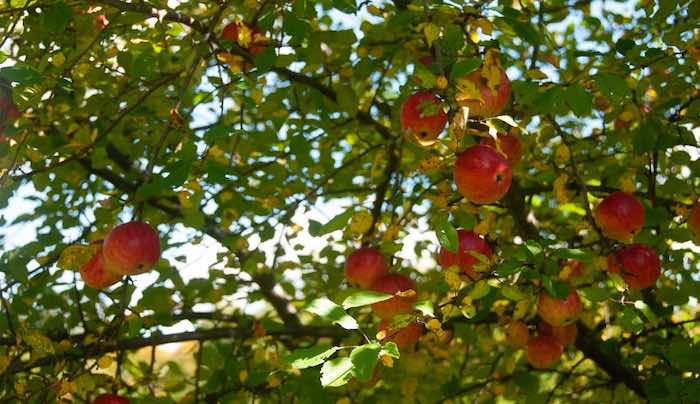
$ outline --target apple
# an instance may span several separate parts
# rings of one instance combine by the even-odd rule
[[[104,264],[102,251],[102,247],[100,247],[90,260],[81,267],[79,271],[81,277],[87,286],[97,289],[101,289],[106,288],[120,281],[123,275],[107,271]]]
[[[571,345],[575,342],[577,335],[577,327],[575,323],[560,327],[555,327],[544,321],[540,321],[538,325],[538,331],[539,335],[545,335],[552,336],[558,340],[561,345],[565,346]]]
[[[627,192],[617,191],[612,193],[601,202],[596,208],[594,212],[594,217],[596,222],[605,236],[612,239],[622,242],[629,242],[642,228],[644,224],[644,208],[640,201],[632,194]]]
[[[405,348],[413,346],[420,338],[423,332],[423,327],[415,321],[413,321],[404,327],[396,329],[391,329],[390,326],[391,320],[383,320],[379,325],[379,331],[386,331],[386,339],[382,342],[393,341],[400,348]]]
[[[408,134],[420,142],[430,141],[436,139],[445,127],[448,117],[442,106],[442,101],[436,96],[429,92],[419,92],[406,98],[401,107],[400,121],[402,129]]]
[[[388,268],[387,264],[383,256],[376,248],[368,247],[362,247],[349,255],[346,261],[345,270],[346,278],[349,283],[358,285],[364,288],[369,288],[380,277],[388,273]]]
[[[115,227],[106,237],[103,244],[103,251],[104,263],[107,270],[122,275],[134,275],[147,272],[153,267],[160,257],[160,242],[158,234],[149,224],[139,221],[132,221]]]
[[[584,263],[578,260],[573,259],[569,259],[561,263],[560,278],[567,280],[575,279],[580,278],[584,276],[586,271],[586,267]]]
[[[660,260],[655,250],[648,246],[640,244],[633,244],[622,248],[608,257],[608,271],[612,273],[620,273],[624,280],[631,290],[638,290],[647,288],[655,284],[660,275]]]
[[[505,154],[507,159],[512,166],[516,165],[521,160],[523,152],[523,146],[519,136],[515,134],[499,134],[497,137],[501,151]],[[487,146],[497,149],[495,140],[490,136],[486,137],[482,137],[480,143]]]
[[[415,293],[411,296],[395,296],[387,300],[372,304],[372,309],[376,315],[383,319],[390,319],[394,316],[400,314],[408,313],[412,311],[412,305],[416,302],[417,298]],[[385,275],[377,279],[372,286],[371,290],[378,292],[395,295],[400,292],[404,292],[410,290],[416,291],[416,283],[408,277],[404,275],[394,273]]]
[[[500,82],[493,88],[490,87],[487,79],[483,74],[483,67],[466,76],[466,80],[472,83],[479,92],[481,99],[463,98],[457,100],[459,105],[468,107],[470,116],[481,117],[491,117],[499,115],[503,110],[509,100],[511,91],[511,83],[504,70],[500,67],[496,67],[500,73]]]
[[[129,400],[127,398],[123,397],[113,394],[103,394],[94,399],[93,404],[129,404]]]
[[[222,39],[229,40],[238,44],[254,56],[264,52],[268,44],[268,42],[264,35],[255,27],[249,25],[241,21],[234,21],[225,26],[222,33]],[[245,31],[250,37],[246,38],[242,35]],[[247,46],[243,46],[242,42],[247,43]]]
[[[13,125],[16,120],[20,118],[21,114],[20,112],[14,103],[11,96],[2,94],[2,89],[0,89],[0,137],[3,137],[6,127]]]
[[[427,56],[423,56],[418,59],[421,64],[425,66],[431,66],[435,61],[433,56],[431,55],[425,55]]]
[[[554,337],[547,335],[540,335],[529,340],[527,344],[527,350],[528,362],[534,367],[539,369],[548,368],[558,360],[563,353],[564,346]]]
[[[700,245],[700,203],[696,203],[693,207],[687,220],[687,226],[692,235],[695,244]]]
[[[539,296],[538,303],[538,313],[540,317],[551,325],[559,327],[570,324],[576,321],[583,307],[579,296],[577,292],[574,288],[570,287],[568,295],[566,299],[560,299],[553,297],[546,291],[542,291]]]
[[[514,348],[518,349],[522,348],[526,346],[530,338],[529,334],[529,330],[527,326],[524,322],[517,320],[511,320],[506,327],[506,334],[507,340]]]
[[[479,254],[491,259],[493,254],[490,247],[484,238],[470,230],[459,229],[457,232],[459,241],[458,251],[454,253],[443,247],[440,251],[438,257],[439,264],[444,268],[456,265],[473,280],[479,279],[482,275],[474,270],[474,265],[480,263],[480,259],[472,254]]]
[[[512,182],[512,172],[511,167],[507,160],[491,147],[477,144],[468,148],[457,157],[453,172],[456,185],[459,192],[471,202],[478,204],[492,203],[500,200],[507,192]]]

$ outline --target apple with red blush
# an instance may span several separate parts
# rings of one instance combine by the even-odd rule
[[[372,291],[394,295],[393,297],[383,301],[372,304],[372,309],[375,314],[383,319],[390,319],[396,315],[408,313],[412,311],[412,305],[417,301],[416,290],[416,283],[408,277],[404,275],[396,273],[391,273],[378,278],[371,287]],[[408,293],[412,291],[415,293]]]
[[[631,290],[641,290],[653,286],[656,282],[660,275],[660,260],[655,250],[648,246],[641,244],[634,244],[623,247],[608,257],[608,271],[612,273],[617,273],[621,275],[625,282]]]
[[[115,227],[106,237],[103,244],[103,256],[105,268],[110,272],[122,275],[135,275],[147,272],[156,264],[160,257],[160,240],[158,234],[149,224],[139,221],[132,221]]]
[[[92,404],[129,404],[129,400],[127,398],[113,394],[102,394],[93,400]]]
[[[564,347],[574,344],[576,340],[577,334],[577,325],[574,323],[559,327],[553,326],[548,323],[544,321],[540,321],[538,325],[538,331],[539,335],[547,335],[552,336],[558,340]]]
[[[506,336],[507,340],[512,347],[517,349],[524,348],[527,344],[530,338],[529,330],[527,325],[523,321],[517,320],[511,320],[506,326]]]
[[[548,335],[539,335],[529,340],[527,344],[527,353],[528,361],[534,368],[541,369],[548,368],[558,361],[564,351],[564,347],[554,336]]]
[[[691,210],[690,214],[687,220],[687,226],[692,236],[693,241],[696,245],[700,245],[700,203],[696,203]]]
[[[560,299],[552,296],[546,291],[541,292],[538,299],[538,313],[539,317],[551,325],[559,327],[573,323],[577,320],[583,308],[583,306],[577,291],[570,286],[566,299]]]
[[[97,289],[103,289],[113,285],[120,281],[122,279],[122,275],[109,271],[105,268],[102,250],[102,245],[96,252],[87,263],[80,267],[79,271],[81,278],[87,286]]]
[[[472,203],[481,204],[493,203],[501,199],[509,190],[512,180],[512,170],[509,162],[493,148],[478,144],[470,147],[458,155],[453,172],[454,179],[459,193]]]
[[[416,321],[412,321],[406,326],[399,328],[392,328],[390,320],[384,319],[379,325],[379,331],[385,331],[386,336],[383,342],[392,341],[400,348],[407,348],[413,346],[420,338],[423,333],[423,326]]]
[[[496,143],[497,142],[501,152],[504,153],[509,163],[513,166],[517,164],[521,160],[523,152],[523,146],[519,136],[513,132],[508,134],[498,134],[496,140],[490,136],[481,138],[480,143],[498,150]]]
[[[454,253],[443,247],[440,251],[438,257],[438,262],[443,268],[447,268],[451,266],[459,266],[460,270],[466,274],[470,279],[475,280],[480,278],[481,274],[474,269],[475,265],[481,262],[478,256],[480,255],[488,259],[492,257],[493,253],[487,241],[481,236],[470,230],[460,229],[457,232],[459,241],[458,250]]]
[[[498,77],[497,83],[490,82],[484,73],[484,67],[476,70],[467,75],[465,79],[475,87],[479,95],[479,99],[475,98],[460,98],[456,100],[460,106],[468,107],[470,116],[487,118],[499,115],[504,109],[510,99],[511,89],[511,83],[505,71],[499,66],[490,66],[490,68],[498,69],[496,74]]]
[[[364,288],[369,288],[379,278],[388,273],[388,266],[381,252],[372,247],[362,247],[349,255],[346,261],[345,270],[346,278],[350,284],[357,285]]]
[[[629,242],[642,228],[644,224],[644,208],[642,204],[633,194],[628,192],[616,191],[607,196],[596,208],[594,212],[594,217],[597,224],[606,237],[622,242]]]
[[[429,92],[419,92],[406,98],[401,107],[400,118],[402,128],[412,139],[421,144],[428,144],[436,139],[443,130],[447,122],[448,117],[442,106],[442,101],[435,95]]]

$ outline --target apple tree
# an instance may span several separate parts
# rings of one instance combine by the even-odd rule
[[[692,403],[700,394],[699,255],[700,129],[700,0],[394,1],[319,0],[269,1],[1,0],[0,15],[0,401],[10,403],[326,403],[617,402]]]

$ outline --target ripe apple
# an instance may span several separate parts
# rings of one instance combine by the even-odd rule
[[[539,296],[538,303],[538,313],[540,317],[551,325],[559,327],[570,324],[576,321],[583,307],[579,296],[577,292],[574,288],[570,287],[568,295],[566,299],[558,299],[551,296],[547,291],[542,291]]]
[[[386,339],[382,342],[390,341],[394,341],[399,348],[405,348],[413,346],[420,338],[423,332],[423,327],[415,321],[413,321],[404,327],[397,329],[390,329],[391,320],[382,320],[379,326],[379,331],[386,331]]]
[[[481,274],[474,270],[474,265],[479,263],[480,261],[477,257],[473,255],[474,253],[482,255],[487,258],[491,258],[493,254],[490,247],[484,238],[470,230],[458,229],[459,244],[457,253],[451,252],[445,248],[441,248],[438,257],[438,262],[444,269],[454,265],[458,265],[462,271],[469,276],[472,280],[476,280],[480,278]]]
[[[102,246],[96,253],[95,253],[91,259],[80,268],[79,272],[84,283],[91,288],[100,289],[106,288],[120,281],[122,277],[122,275],[106,270],[104,263],[102,251]]]
[[[500,82],[492,89],[489,85],[487,78],[483,74],[483,68],[474,71],[467,76],[466,80],[472,83],[480,93],[481,99],[462,98],[457,100],[460,106],[468,107],[470,116],[481,117],[491,117],[499,115],[503,110],[509,100],[511,91],[511,83],[503,68],[497,67],[500,72]]]
[[[241,47],[245,49],[254,56],[264,52],[268,44],[268,42],[264,35],[255,27],[249,25],[241,21],[234,21],[225,26],[222,33],[222,38],[234,42],[238,43]]]
[[[445,127],[448,117],[442,106],[442,101],[436,96],[429,92],[420,92],[407,97],[401,107],[401,113],[400,118],[402,129],[419,142],[427,142],[436,139]]]
[[[653,286],[660,275],[660,260],[655,250],[645,245],[639,244],[634,244],[624,247],[608,257],[608,271],[612,273],[620,273],[624,280],[631,290],[638,290]]]
[[[134,275],[143,273],[148,271],[153,267],[160,257],[160,243],[159,236],[153,228],[145,222],[133,221],[115,227],[106,237],[103,244],[103,256],[106,269],[112,272],[123,275]]]
[[[529,332],[527,325],[523,322],[518,320],[511,320],[506,327],[506,334],[508,342],[515,348],[518,349],[525,347],[530,339]]]
[[[617,191],[612,193],[601,202],[596,208],[594,214],[595,220],[603,233],[607,237],[622,242],[629,242],[642,228],[644,224],[644,207],[632,193]]]
[[[540,369],[547,368],[556,362],[562,356],[564,347],[555,337],[547,335],[540,335],[529,340],[527,346],[528,362],[534,367]]]
[[[476,144],[470,147],[460,154],[456,161],[453,173],[458,191],[471,202],[478,204],[492,203],[500,200],[507,192],[512,182],[512,170],[507,160],[491,147]]]
[[[387,300],[372,304],[372,309],[376,315],[383,319],[390,319],[394,316],[400,314],[408,313],[412,310],[412,306],[418,298],[415,293],[411,296],[395,296]],[[416,291],[416,283],[405,275],[399,274],[387,274],[377,279],[372,286],[371,289],[377,292],[385,293],[394,295],[400,292],[404,292],[410,290]]]
[[[515,134],[499,134],[497,137],[501,151],[505,154],[507,159],[512,166],[516,165],[521,160],[523,152],[523,146],[519,136]],[[486,137],[482,137],[480,143],[482,144],[496,149],[496,141],[490,136]]]
[[[388,273],[388,268],[387,264],[383,256],[376,248],[368,247],[362,247],[349,255],[346,261],[345,270],[346,278],[349,283],[358,285],[364,288],[369,288],[380,277]]]
[[[123,397],[113,394],[103,394],[94,399],[93,404],[129,404],[129,400],[127,398]]]
[[[687,226],[692,235],[694,243],[700,246],[700,203],[696,203],[693,207],[689,216],[687,220]]]
[[[561,345],[566,346],[574,344],[577,336],[577,327],[575,323],[560,327],[555,327],[544,321],[540,321],[538,325],[538,331],[539,335],[545,335],[552,336],[558,340]]]

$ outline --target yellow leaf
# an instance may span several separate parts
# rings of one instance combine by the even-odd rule
[[[528,78],[535,80],[542,80],[548,78],[548,77],[545,73],[538,69],[530,69],[525,72],[525,76]]]
[[[568,147],[564,144],[560,144],[555,150],[555,161],[558,165],[562,165],[567,164],[570,158],[570,152]]]
[[[414,378],[407,378],[402,382],[400,387],[401,393],[404,396],[414,397],[418,384],[418,381]]]
[[[47,336],[43,335],[40,331],[36,330],[24,330],[22,333],[22,338],[36,353],[43,354],[53,354],[54,352],[53,342]]]
[[[391,356],[387,355],[381,355],[381,360],[384,366],[391,368],[393,368],[393,359]]]
[[[620,178],[619,183],[619,187],[622,191],[632,193],[636,191],[636,187],[634,179],[635,179],[635,173],[634,171],[628,172]]]
[[[367,12],[372,15],[377,16],[382,16],[383,13],[381,9],[375,5],[371,5],[371,4],[367,6]]]
[[[478,224],[474,227],[473,231],[480,235],[485,235],[489,233],[492,225],[496,218],[495,213],[489,212],[483,220]]]
[[[67,247],[62,251],[59,259],[57,265],[60,269],[77,271],[93,257],[99,247],[96,245],[84,245],[81,244],[77,245],[72,245]]]
[[[429,195],[428,198],[437,207],[441,209],[444,209],[448,207],[448,202],[447,198],[443,195]]]
[[[471,42],[478,43],[480,40],[479,32],[476,30],[471,30],[469,34]]]
[[[334,403],[336,404],[350,404],[352,403],[350,399],[346,397],[342,397],[344,398],[339,399]]]
[[[260,104],[262,100],[263,94],[261,90],[257,88],[253,88],[251,91],[251,98],[258,104]]]
[[[280,378],[273,376],[272,376],[268,378],[268,388],[275,388],[281,385],[282,382]]]
[[[563,173],[557,177],[554,181],[553,186],[554,194],[557,201],[561,204],[566,204],[569,200],[567,191],[566,186],[568,179],[568,175]]]
[[[455,290],[459,289],[462,283],[460,276],[456,273],[452,271],[445,271],[443,276],[446,282],[451,290]]]
[[[189,209],[193,207],[193,204],[190,199],[191,195],[188,191],[179,191],[177,195],[180,206],[184,209]]]
[[[464,77],[457,80],[456,87],[456,91],[455,98],[457,102],[473,100],[480,101],[484,101],[481,95],[481,91],[477,87],[475,83],[465,77]]]
[[[11,362],[11,360],[9,356],[5,355],[0,355],[0,375],[2,375],[5,371]]]
[[[432,23],[428,23],[423,26],[423,30],[428,46],[432,46],[433,42],[440,37],[440,27]]]
[[[51,64],[57,67],[58,67],[62,66],[65,62],[66,58],[64,54],[60,52],[52,56]]]
[[[501,82],[501,72],[499,54],[497,50],[493,49],[489,49],[486,54],[484,63],[481,72],[482,77],[487,80],[487,85],[492,91],[496,91]]]
[[[351,233],[356,234],[364,234],[369,230],[372,225],[373,217],[369,211],[363,209],[354,215],[351,220],[349,226]]]
[[[387,334],[386,330],[380,330],[376,335],[376,339],[380,341],[384,340],[387,336]]]
[[[425,172],[429,172],[441,168],[442,164],[442,159],[438,156],[434,156],[429,158],[424,159],[420,162],[418,167],[420,171]]]
[[[56,387],[56,392],[57,396],[61,397],[70,394],[74,392],[74,385],[67,379],[63,379],[58,382],[58,383]]]
[[[401,227],[395,224],[391,224],[386,230],[382,238],[385,241],[392,241],[396,239],[399,231]]]
[[[114,361],[114,358],[110,355],[105,355],[98,359],[98,360],[97,364],[99,368],[104,369],[108,368]]]
[[[248,378],[248,371],[244,369],[239,372],[239,379],[241,383],[245,383],[245,382]]]
[[[525,318],[530,308],[530,302],[527,298],[516,303],[513,313],[513,318],[517,320]]]
[[[442,75],[439,75],[436,80],[436,88],[441,89],[446,89],[448,86],[448,81],[446,77]]]
[[[491,35],[493,27],[493,24],[488,20],[484,18],[478,18],[476,22],[476,26],[480,28],[483,33],[487,35]]]
[[[440,321],[436,319],[430,319],[426,324],[426,328],[427,328],[432,331],[435,331],[443,329],[442,328]]]

